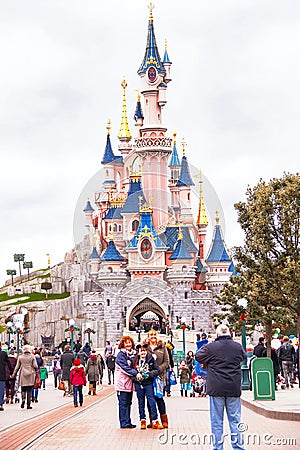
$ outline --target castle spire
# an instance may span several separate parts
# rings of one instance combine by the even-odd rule
[[[127,116],[126,95],[126,91],[127,83],[124,76],[124,78],[121,84],[121,85],[123,89],[123,93],[122,112],[122,116],[120,130],[118,137],[121,141],[129,141],[131,138],[131,136],[129,128]]]
[[[204,226],[205,228],[208,224],[208,221],[205,206],[203,196],[203,188],[202,171],[200,170],[199,178],[200,178],[199,182],[200,188],[199,196],[198,215],[196,223],[198,227],[199,228]]]

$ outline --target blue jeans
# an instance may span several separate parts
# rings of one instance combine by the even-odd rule
[[[146,397],[150,408],[150,412],[152,420],[157,420],[158,418],[156,403],[154,395],[154,392],[152,383],[144,386],[141,385],[136,383],[135,386],[137,395],[140,421],[141,420],[146,419],[145,408],[145,401]]]
[[[120,427],[123,428],[127,427],[131,425],[131,420],[130,415],[132,400],[133,392],[117,391],[117,395],[119,406],[119,417]]]
[[[78,386],[73,386],[73,392],[74,406],[78,406],[78,394],[79,396],[79,403],[81,407],[83,403],[83,386],[81,385],[76,385]]]
[[[4,402],[4,397],[5,385],[5,381],[0,381],[0,406],[2,406]]]
[[[224,408],[226,411],[231,434],[230,439],[232,449],[244,450],[243,434],[238,429],[238,424],[240,423],[241,413],[241,397],[220,397],[210,396],[210,411],[211,429],[213,437],[213,450],[223,450],[223,444],[226,437],[223,434]]]
[[[165,392],[169,394],[170,394],[171,389],[170,380],[170,374],[171,370],[169,367],[166,371],[166,379]]]

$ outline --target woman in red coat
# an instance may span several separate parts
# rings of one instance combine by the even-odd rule
[[[79,359],[75,359],[74,364],[71,368],[70,373],[70,382],[73,387],[73,391],[74,405],[76,407],[78,407],[78,395],[79,397],[79,403],[81,407],[83,403],[83,388],[86,384],[86,376],[84,367]]]

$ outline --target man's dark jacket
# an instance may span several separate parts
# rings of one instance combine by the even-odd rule
[[[262,343],[258,343],[254,348],[253,350],[253,354],[257,357],[261,357],[264,355],[262,355],[264,351],[266,348]]]
[[[11,363],[6,352],[2,350],[0,350],[0,381],[6,381],[7,377],[7,372],[6,368],[8,367],[11,375],[12,371],[13,372]]]
[[[240,364],[247,356],[245,352],[240,344],[232,340],[230,336],[226,335],[215,338],[217,339],[213,342],[205,345],[196,353],[195,358],[198,362],[206,365],[207,369],[207,394],[212,396],[229,397],[239,397],[241,394],[241,369]]]

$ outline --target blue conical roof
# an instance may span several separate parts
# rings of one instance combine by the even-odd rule
[[[141,181],[139,177],[137,178],[130,178],[130,181],[128,195],[125,203],[122,209],[122,213],[134,213],[139,212],[139,206],[141,202],[145,202],[145,199],[141,184]],[[142,196],[142,199],[138,198]]]
[[[231,260],[229,256],[228,255],[222,235],[221,228],[219,224],[216,224],[214,230],[213,238],[209,253],[207,258],[206,259],[207,262],[230,262]]]
[[[93,250],[91,256],[90,254],[90,259],[100,259],[100,257],[97,251],[96,247],[93,247]]]
[[[208,271],[203,265],[201,261],[201,259],[199,255],[198,256],[196,260],[196,273],[207,273]]]
[[[176,146],[175,142],[174,144],[170,160],[168,167],[180,167],[180,162]]]
[[[115,156],[113,152],[111,144],[110,136],[111,135],[107,134],[107,140],[105,149],[103,158],[101,162],[103,164],[109,163],[115,160]]]
[[[163,63],[170,63],[171,65],[171,62],[168,55],[167,49],[165,49],[163,60]]]
[[[175,247],[175,245],[178,239],[178,235],[179,227],[177,226],[167,226],[164,233],[160,235],[161,238],[165,244],[169,249],[169,250],[173,251]],[[184,242],[185,247],[189,253],[190,252],[197,253],[198,251],[197,247],[196,247],[191,238],[190,233],[189,227],[185,226],[181,226],[181,230],[183,237],[182,239]]]
[[[180,239],[177,243],[176,247],[169,259],[171,260],[184,259],[192,259],[192,257],[188,252],[185,246],[183,241]]]
[[[135,112],[134,117],[134,119],[135,121],[139,119],[144,119],[142,108],[140,100],[138,100],[137,103]]]
[[[189,167],[186,156],[184,156],[182,157],[181,166],[181,170],[178,182],[177,181],[177,186],[193,186],[194,184],[190,172]]]
[[[94,210],[92,206],[91,205],[90,200],[88,200],[86,206],[83,211],[84,212],[93,212]]]
[[[111,240],[109,243],[107,248],[101,259],[103,261],[123,261],[124,259],[119,252],[116,247],[113,241]]]
[[[161,74],[165,74],[166,72],[162,63],[157,46],[156,41],[154,30],[153,22],[152,11],[151,11],[148,24],[148,33],[145,53],[144,58],[140,67],[138,70],[138,74],[146,73],[150,66],[154,66],[156,68],[157,72]]]
[[[122,219],[121,212],[122,214],[123,208],[121,207],[113,207],[111,206],[104,217],[103,220],[114,219]]]

